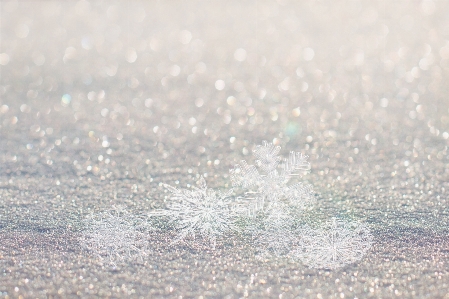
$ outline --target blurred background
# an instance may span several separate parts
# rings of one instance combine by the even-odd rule
[[[211,187],[229,187],[228,170],[243,158],[254,164],[251,152],[254,146],[266,140],[282,146],[282,155],[294,149],[309,155],[313,170],[304,178],[314,185],[318,202],[317,217],[341,216],[364,221],[370,225],[380,244],[356,271],[364,272],[364,282],[354,283],[349,274],[335,273],[341,281],[352,281],[342,288],[354,296],[389,297],[395,295],[407,297],[428,294],[438,297],[448,293],[448,235],[449,211],[447,199],[449,184],[449,0],[393,1],[291,1],[7,1],[0,1],[0,215],[3,261],[16,276],[2,276],[4,291],[15,292],[13,282],[40,273],[21,269],[14,260],[14,252],[27,251],[29,260],[39,255],[35,267],[45,269],[41,252],[51,252],[50,264],[67,251],[81,259],[82,254],[74,248],[73,231],[86,213],[120,202],[135,210],[146,211],[160,204],[164,197],[160,183],[191,185],[203,174]],[[293,272],[270,285],[272,293],[266,293],[267,285],[250,285],[246,295],[277,297],[282,293],[315,298],[334,296],[335,288],[326,286],[333,274],[314,282],[315,272],[301,281],[310,292],[296,289]],[[244,288],[235,288],[243,274],[235,274],[209,295],[244,294]],[[136,283],[137,294],[147,294],[151,289],[161,296],[171,293],[165,288],[171,280],[167,278],[159,287]],[[192,291],[191,283],[178,283],[179,294],[209,294],[209,289],[200,285]],[[80,288],[81,294],[108,294],[109,287],[104,278],[92,288]],[[57,294],[65,275],[57,273],[45,294]],[[31,295],[41,294],[37,283],[24,288]],[[64,292],[77,293],[76,283],[62,288]],[[194,282],[210,279],[207,274],[192,277]],[[260,266],[248,261],[251,274]],[[164,258],[159,256],[160,269],[164,269]],[[409,277],[410,285],[397,277]]]
[[[56,1],[2,1],[1,6],[1,127],[3,155],[3,163],[10,163],[14,158],[38,168],[42,164],[65,169],[66,163],[77,172],[84,172],[90,163],[94,175],[108,175],[98,166],[97,152],[106,158],[108,149],[129,150],[153,156],[134,159],[130,163],[145,162],[148,157],[155,162],[171,157],[182,162],[184,158],[220,160],[212,148],[219,147],[223,155],[248,148],[264,139],[320,149],[349,142],[358,144],[344,147],[347,153],[356,147],[408,152],[407,159],[415,159],[422,148],[422,159],[429,154],[443,158],[442,147],[447,145],[449,123],[447,74],[449,66],[449,1],[371,1],[246,1],[242,2],[198,1],[149,2],[85,1],[61,3]],[[58,161],[57,153],[64,150],[84,149],[89,154],[74,161]],[[86,157],[95,152],[95,156],[86,163]],[[28,157],[18,154],[23,150]]]

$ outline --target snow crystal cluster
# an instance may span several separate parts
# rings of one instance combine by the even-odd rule
[[[292,180],[311,170],[308,157],[298,152],[290,152],[288,158],[279,157],[281,147],[265,142],[252,151],[256,159],[255,165],[249,165],[246,161],[242,161],[230,170],[231,184],[243,194],[235,197],[232,189],[224,192],[209,189],[204,178],[199,178],[198,186],[191,189],[180,189],[167,185],[163,185],[170,194],[163,209],[154,210],[148,215],[152,219],[158,219],[173,229],[177,235],[172,243],[185,242],[197,238],[214,249],[219,241],[232,234],[249,235],[256,250],[256,257],[262,259],[279,256],[285,256],[302,262],[312,268],[333,269],[361,260],[371,247],[374,240],[365,224],[345,221],[334,218],[320,228],[299,225],[299,221],[306,210],[311,208],[315,202],[312,185]],[[111,262],[145,254],[148,244],[138,224],[130,220],[129,214],[121,213],[101,213],[86,220],[86,229],[82,236],[82,245],[102,258],[106,258]]]
[[[298,182],[292,185],[288,184],[292,177],[300,175],[310,169],[310,165],[307,161],[307,157],[298,152],[290,152],[289,159],[284,159],[278,155],[281,147],[263,141],[263,145],[258,145],[253,152],[256,159],[257,168],[243,161],[230,170],[231,180],[234,187],[241,187],[248,190],[242,200],[247,202],[247,213],[250,218],[250,224],[246,231],[251,233],[255,243],[260,250],[260,256],[266,256],[272,254],[278,256],[288,253],[295,241],[293,229],[294,219],[306,208],[314,203],[313,190],[311,185]]]

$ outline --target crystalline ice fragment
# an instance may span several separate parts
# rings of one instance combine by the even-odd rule
[[[194,237],[198,235],[210,241],[212,248],[215,248],[217,238],[225,233],[236,230],[235,221],[238,214],[233,205],[232,190],[222,193],[207,188],[206,181],[201,176],[199,182],[199,187],[193,187],[193,190],[180,189],[167,185],[163,185],[171,192],[171,196],[166,208],[152,212],[150,216],[158,216],[167,217],[169,222],[178,231],[178,236],[175,242],[183,240],[189,236]]]
[[[333,218],[332,221],[326,223],[322,228],[314,229],[307,226],[299,231],[300,240],[297,249],[290,254],[300,260],[305,264],[312,268],[331,269],[339,268],[357,261],[361,260],[371,247],[373,242],[373,238],[366,225],[355,222],[347,222]]]
[[[314,202],[312,185],[300,183],[292,185],[287,185],[292,177],[300,174],[310,169],[310,165],[307,161],[308,157],[298,152],[291,152],[288,159],[283,159],[278,155],[281,148],[270,143],[264,141],[262,145],[257,146],[253,153],[256,158],[256,166],[265,174],[260,174],[254,165],[248,165],[246,161],[243,161],[230,170],[231,181],[234,187],[241,187],[248,190],[244,199],[250,200],[251,204],[249,209],[252,214],[262,210],[271,209],[278,201],[282,201],[290,206],[297,209],[302,209]]]

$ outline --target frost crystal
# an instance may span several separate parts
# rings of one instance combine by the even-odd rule
[[[166,209],[153,212],[149,215],[156,216],[164,216],[169,218],[169,223],[173,224],[178,233],[177,241],[183,240],[189,236],[194,237],[198,234],[209,241],[214,249],[215,247],[217,238],[226,233],[236,229],[234,224],[238,214],[232,206],[231,190],[225,193],[217,192],[211,189],[208,189],[204,178],[200,177],[199,184],[199,188],[193,186],[194,190],[178,189],[168,185],[164,185],[172,194]]]
[[[146,255],[146,251],[148,244],[143,233],[140,231],[143,227],[139,219],[128,213],[123,207],[115,207],[110,211],[91,215],[84,220],[85,228],[81,235],[80,240],[82,247],[96,255],[102,260],[106,258],[112,266],[116,267],[116,261],[122,261],[129,260]]]
[[[259,257],[263,257],[272,255],[277,256],[281,256],[289,253],[293,244],[295,243],[296,237],[292,229],[293,218],[288,211],[286,206],[282,205],[282,203],[278,203],[279,206],[271,209],[267,212],[260,212],[256,220],[248,229],[251,233],[259,253]]]
[[[301,238],[298,245],[298,249],[291,254],[299,259],[305,264],[312,268],[331,269],[339,268],[362,259],[363,257],[372,246],[373,238],[368,229],[364,224],[344,222],[333,217],[333,220],[327,223],[323,228],[314,230],[307,226],[300,232]]]
[[[312,195],[313,190],[311,185],[298,183],[288,186],[287,184],[292,177],[300,174],[310,169],[310,165],[307,161],[308,156],[303,155],[298,152],[291,152],[288,159],[281,158],[278,154],[281,148],[268,143],[265,140],[262,145],[257,146],[253,153],[257,159],[256,164],[264,174],[260,174],[254,165],[248,165],[246,161],[243,161],[230,170],[231,180],[234,187],[239,186],[249,190],[246,194],[246,199],[253,201],[249,211],[252,213],[272,209],[278,202],[282,201],[292,207],[299,208],[303,208],[314,201]]]

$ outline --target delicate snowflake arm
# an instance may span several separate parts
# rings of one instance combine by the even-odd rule
[[[175,221],[180,217],[181,213],[185,212],[185,206],[188,205],[194,204],[201,196],[200,190],[198,188],[194,191],[183,189],[178,189],[167,184],[162,184],[166,189],[172,193],[169,203],[167,205],[167,209],[158,209],[151,211],[148,215],[151,217],[158,217],[162,216],[169,217],[169,224]]]
[[[307,160],[309,156],[303,154],[299,152],[290,151],[289,157],[283,164],[284,175],[289,176],[293,175],[297,175],[301,172],[304,172],[310,170],[310,164]]]
[[[198,181],[199,187],[199,189],[203,190],[207,190],[207,184],[203,176],[200,176],[199,183]]]
[[[172,193],[171,199],[175,201],[176,202],[182,201],[186,201],[195,203],[196,202],[202,197],[202,193],[206,191],[208,187],[201,187],[201,189],[197,188],[193,191],[185,189],[178,189],[169,185],[165,184],[163,186]]]
[[[285,230],[292,225],[291,224],[294,219],[290,214],[288,205],[281,202],[274,202],[276,203],[271,203],[265,212],[263,216],[264,216],[263,225],[265,229],[269,228],[271,229],[275,228],[278,230]]]
[[[297,205],[298,203],[304,206],[309,204],[313,202],[314,201],[313,192],[313,186],[309,184],[298,183],[291,186],[289,186],[287,191],[285,192],[286,196],[293,205]]]
[[[230,201],[231,199],[231,197],[233,193],[233,189],[230,189],[224,192],[218,191],[217,195],[219,196],[217,197],[225,201]]]
[[[261,177],[257,170],[255,166],[246,164],[248,163],[244,160],[239,164],[235,165],[234,169],[230,169],[231,182],[234,187],[241,186],[244,188],[248,188],[255,187],[261,181]]]
[[[164,187],[172,193],[174,194],[178,194],[180,193],[180,189],[179,191],[178,189],[167,184],[163,184]]]
[[[257,166],[261,168],[265,173],[269,173],[274,170],[275,170],[281,160],[281,157],[277,156],[281,148],[280,146],[276,146],[271,143],[267,143],[266,141],[263,141],[263,145],[258,145],[253,152],[254,156],[258,159],[256,162]]]

